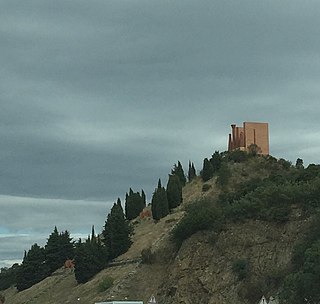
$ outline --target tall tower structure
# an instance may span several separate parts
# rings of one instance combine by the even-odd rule
[[[269,138],[268,123],[256,122],[244,122],[242,127],[237,126],[234,124],[231,125],[232,132],[229,135],[228,147],[228,151],[231,151],[235,149],[239,149],[247,152],[249,146],[253,144],[257,146],[259,149],[258,153],[264,155],[269,155]]]

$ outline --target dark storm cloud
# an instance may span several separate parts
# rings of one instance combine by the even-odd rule
[[[305,163],[318,162],[320,150],[318,126],[319,100],[320,41],[317,36],[320,25],[320,1],[192,1],[188,0],[166,1],[139,0],[93,1],[26,1],[4,0],[0,5],[0,196],[25,197],[113,201],[119,196],[122,200],[130,186],[136,191],[144,188],[149,199],[159,177],[165,181],[173,163],[180,159],[186,169],[189,158],[195,162],[197,169],[201,169],[203,157],[209,157],[214,150],[225,150],[231,122],[240,124],[244,121],[269,121],[271,153],[277,157],[284,157],[294,162],[297,157],[303,158]],[[31,210],[50,210],[50,203],[41,203],[36,206],[24,200],[22,204]],[[6,204],[1,201],[1,211],[13,212],[23,205]],[[40,216],[38,221],[46,226],[45,217]],[[72,200],[61,204],[54,200],[53,205],[68,205]]]

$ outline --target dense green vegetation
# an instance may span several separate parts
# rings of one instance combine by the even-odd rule
[[[108,250],[107,246],[104,246],[99,237],[95,235],[94,228],[92,228],[92,233],[90,237],[83,243],[80,239],[76,245],[75,258],[75,277],[78,283],[85,283],[96,274],[107,266],[108,260]]]
[[[132,229],[129,223],[126,219],[123,212],[120,199],[119,198],[113,206],[110,213],[108,215],[107,220],[105,223],[104,229],[102,232],[104,239],[103,241],[108,250],[108,259],[111,260],[120,255],[124,253],[128,250],[132,243],[130,238],[132,231]]]
[[[184,240],[189,237],[196,232],[201,230],[205,230],[212,229],[216,231],[220,231],[224,223],[224,217],[221,209],[214,206],[211,200],[205,199],[197,201],[190,205],[186,206],[186,214],[173,231],[173,237],[175,241],[179,244]]]
[[[169,214],[169,205],[167,196],[165,188],[161,186],[161,180],[159,179],[157,188],[155,190],[152,197],[151,206],[152,215],[154,220],[159,220]]]
[[[57,227],[55,227],[53,232],[50,235],[45,246],[45,262],[49,269],[50,274],[62,266],[67,259],[72,259],[74,256],[74,245],[68,231],[63,232],[59,233]]]
[[[142,190],[141,194],[138,192],[134,193],[132,189],[130,187],[129,193],[130,194],[126,193],[125,204],[125,215],[127,220],[131,220],[139,216],[140,212],[145,208],[146,204],[146,196],[143,190]]]
[[[179,177],[176,175],[169,175],[166,192],[167,196],[168,203],[169,209],[170,210],[174,208],[175,208],[181,204],[183,200],[182,195],[182,186]]]
[[[259,156],[256,148],[252,147],[249,153],[239,150],[221,153],[215,152],[211,159],[205,159],[201,173],[202,181],[209,181],[213,176],[220,191],[218,199],[207,199],[195,202],[186,208],[186,214],[173,231],[173,239],[179,244],[196,232],[202,230],[212,230],[218,233],[223,227],[224,223],[244,221],[250,219],[274,222],[280,224],[284,223],[290,219],[290,215],[293,207],[298,208],[304,217],[316,217],[311,223],[305,237],[295,248],[292,258],[291,266],[281,273],[271,273],[262,280],[253,283],[248,280],[243,290],[244,297],[251,300],[262,293],[273,287],[280,291],[279,295],[281,303],[319,303],[320,297],[320,243],[320,165],[312,164],[304,168],[302,159],[297,159],[295,166],[283,159],[276,159],[270,156]],[[250,268],[247,260],[238,260],[233,263],[232,269],[240,280],[247,279],[250,273]],[[208,184],[204,184],[203,191],[208,191],[210,188]],[[256,289],[255,295],[249,290]]]

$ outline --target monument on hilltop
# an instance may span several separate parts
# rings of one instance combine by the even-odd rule
[[[229,136],[228,147],[228,151],[231,151],[235,149],[239,149],[247,152],[250,146],[255,145],[258,149],[258,154],[269,155],[269,140],[268,123],[254,122],[244,122],[242,127],[236,126],[235,124],[231,124],[232,132]]]

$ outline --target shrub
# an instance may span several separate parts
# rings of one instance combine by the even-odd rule
[[[247,152],[237,149],[232,151],[231,151],[226,154],[226,158],[228,161],[232,161],[238,163],[244,162],[248,160],[249,156]]]
[[[113,278],[108,276],[109,277],[105,277],[99,284],[98,288],[100,292],[101,292],[108,290],[111,286],[112,288],[114,280]]]
[[[186,239],[198,231],[211,229],[215,231],[220,231],[224,223],[224,218],[221,209],[213,205],[213,202],[207,199],[202,199],[204,200],[197,201],[190,205],[186,209],[186,214],[173,230],[172,234],[173,238],[177,243],[179,245]]]
[[[232,266],[232,270],[237,276],[239,280],[242,280],[248,277],[249,273],[250,273],[249,268],[249,264],[248,260],[239,259],[234,262]]]
[[[149,248],[146,248],[141,251],[142,263],[146,264],[150,264],[154,263],[155,257],[151,250],[150,246]]]
[[[231,176],[231,174],[230,169],[229,169],[227,164],[223,163],[221,167],[218,174],[218,178],[217,178],[216,182],[221,188],[225,188],[228,184],[229,180]]]
[[[202,188],[202,192],[207,192],[211,187],[211,185],[207,184],[203,184]]]

